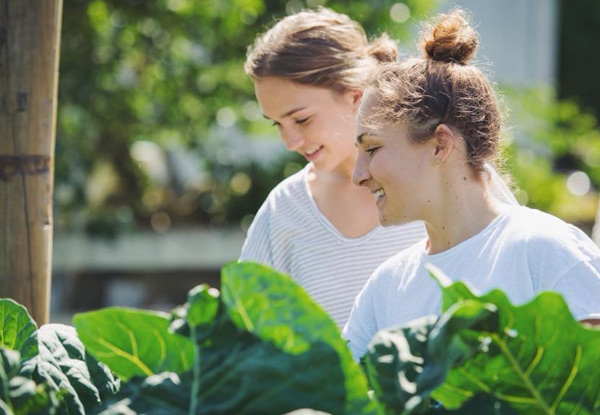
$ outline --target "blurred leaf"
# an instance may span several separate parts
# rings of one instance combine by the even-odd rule
[[[105,364],[122,379],[128,379],[134,376],[146,376],[165,371],[181,372],[191,368],[194,357],[192,344],[188,339],[168,331],[169,319],[160,313],[145,311],[139,311],[115,307],[91,312],[76,314],[72,319],[81,340],[87,349],[96,359]]]
[[[23,361],[26,360],[38,354],[38,347],[37,328],[35,323],[25,307],[10,299],[4,298],[0,300],[0,348],[18,351]]]

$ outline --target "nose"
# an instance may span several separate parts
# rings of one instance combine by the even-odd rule
[[[368,168],[368,164],[366,158],[363,153],[359,151],[359,155],[358,155],[352,177],[353,184],[357,186],[366,186],[371,178]]]
[[[281,127],[280,132],[281,137],[286,147],[290,151],[298,151],[301,147],[304,141],[304,137],[298,130],[289,128],[285,128]]]

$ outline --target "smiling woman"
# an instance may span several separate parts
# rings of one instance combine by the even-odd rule
[[[453,279],[466,281],[479,292],[502,289],[514,304],[524,304],[543,291],[554,291],[562,294],[575,318],[592,322],[600,315],[600,251],[582,231],[550,215],[533,209],[509,204],[493,195],[488,166],[493,163],[498,154],[501,118],[493,88],[482,72],[468,63],[479,42],[463,11],[458,10],[442,16],[423,40],[425,57],[385,65],[376,72],[367,89],[358,113],[357,142],[359,152],[353,177],[355,183],[376,194],[380,223],[388,225],[398,225],[417,220],[425,221],[428,237],[389,259],[376,270],[357,298],[344,332],[356,359],[364,353],[371,338],[379,330],[401,325],[420,317],[441,312],[440,288],[429,275],[428,265],[433,265]]]
[[[305,11],[286,17],[257,39],[249,49],[245,70],[254,81],[256,95],[264,116],[273,122],[287,148],[304,156],[308,163],[304,169],[279,184],[271,193],[257,214],[249,230],[240,258],[265,264],[290,275],[328,312],[341,328],[346,322],[355,297],[373,270],[386,259],[426,236],[422,222],[387,229],[378,225],[375,199],[368,189],[353,186],[351,179],[357,152],[354,142],[354,125],[364,86],[370,71],[382,63],[396,60],[397,46],[385,35],[369,44],[363,29],[348,17],[324,8],[312,11]]]

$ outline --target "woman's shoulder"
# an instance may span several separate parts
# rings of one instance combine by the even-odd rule
[[[564,250],[581,252],[585,252],[594,256],[600,254],[600,252],[591,239],[581,230],[575,226],[566,222],[559,218],[536,209],[521,206],[511,210],[508,216],[507,224],[507,228],[511,233],[513,238],[519,241],[526,243],[529,249],[542,250]]]
[[[278,214],[287,213],[290,209],[297,208],[304,205],[308,201],[305,181],[306,179],[306,167],[291,175],[283,180],[272,189],[265,200],[259,211],[260,214]]]
[[[304,168],[286,178],[279,183],[272,189],[267,198],[267,201],[286,203],[291,201],[291,197],[295,199],[306,194],[306,183],[307,167]],[[293,201],[297,203],[297,200]]]
[[[576,229],[576,233],[584,233],[574,226],[557,217],[545,212],[535,209],[523,206],[517,206],[508,211],[506,224],[511,230],[515,231],[519,230],[518,234],[535,240],[554,239],[559,239],[571,236],[572,232]]]

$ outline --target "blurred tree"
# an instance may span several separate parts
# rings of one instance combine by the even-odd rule
[[[373,1],[269,0],[65,0],[59,98],[59,120],[57,138],[56,187],[57,225],[66,228],[84,228],[95,234],[111,235],[127,227],[152,225],[157,231],[182,223],[224,224],[247,223],[274,185],[301,167],[302,160],[259,138],[269,136],[274,144],[276,132],[264,122],[254,99],[252,83],[242,72],[247,45],[276,19],[305,7],[324,5],[348,14],[363,24],[370,36],[385,31],[400,41],[410,39],[411,24],[424,18],[435,8],[436,0]]]
[[[577,223],[589,231],[594,220],[598,203],[598,195],[597,190],[600,186],[600,131],[597,120],[591,112],[583,110],[573,100],[558,100],[554,90],[541,88],[535,89],[526,89],[504,88],[511,116],[513,142],[507,150],[507,164],[519,190],[518,195],[522,203],[554,214],[570,222]]]

